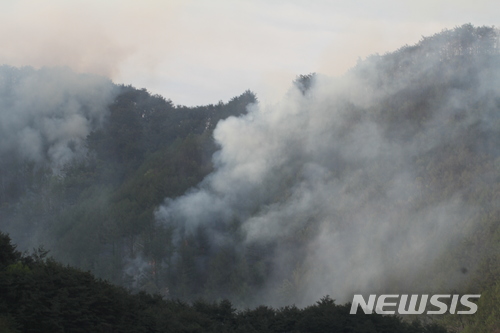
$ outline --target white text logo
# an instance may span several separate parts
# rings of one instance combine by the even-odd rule
[[[478,310],[477,305],[468,299],[475,298],[479,299],[480,295],[474,294],[456,295],[444,294],[432,295],[429,299],[429,295],[404,295],[391,294],[393,295],[380,295],[377,300],[377,295],[370,295],[367,302],[362,295],[354,295],[352,304],[350,314],[356,314],[359,305],[365,314],[372,314],[374,309],[377,314],[395,314],[397,310],[397,314],[443,314],[447,312],[451,314],[474,314]],[[428,300],[433,307],[438,309],[426,311]],[[457,312],[457,305],[460,303],[464,307],[469,310],[462,309]],[[446,303],[446,299],[451,301]]]

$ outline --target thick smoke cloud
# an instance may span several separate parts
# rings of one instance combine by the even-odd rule
[[[48,162],[54,170],[61,168],[64,164],[79,156],[85,151],[84,140],[89,133],[100,125],[107,113],[107,106],[112,102],[115,91],[115,87],[110,80],[101,77],[89,75],[78,75],[68,69],[58,68],[44,68],[37,70],[27,67],[19,69],[2,65],[0,69],[0,156],[10,153],[24,161],[39,163]]]
[[[436,277],[435,261],[449,246],[462,237],[477,209],[463,201],[461,188],[434,201],[427,200],[433,184],[425,183],[421,178],[420,159],[446,147],[452,147],[472,128],[491,127],[497,105],[476,106],[490,96],[499,96],[498,85],[499,73],[475,68],[469,73],[456,71],[457,63],[447,65],[442,51],[427,45],[425,57],[404,56],[404,69],[398,73],[397,55],[368,59],[339,80],[316,75],[309,89],[300,89],[300,84],[293,87],[279,104],[267,106],[253,105],[245,117],[228,119],[218,124],[214,136],[221,149],[213,158],[215,171],[196,188],[180,198],[167,200],[157,213],[158,220],[176,229],[178,240],[202,227],[208,230],[215,252],[219,246],[241,247],[224,232],[231,225],[238,224],[247,246],[254,244],[271,244],[274,270],[260,301],[272,304],[288,303],[309,304],[327,294],[340,301],[351,301],[353,293],[398,292],[431,292],[457,286],[463,277],[456,274],[461,264],[471,269],[473,264],[464,257],[463,261],[438,268],[447,283],[430,285],[425,278]],[[442,94],[430,92],[430,87],[448,86],[450,82],[459,82],[456,88],[442,90]],[[456,77],[440,77],[434,73],[454,73]],[[419,100],[423,105],[406,105]],[[398,112],[389,111],[396,103]]]

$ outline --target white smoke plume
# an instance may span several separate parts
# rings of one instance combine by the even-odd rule
[[[466,204],[459,188],[435,201],[428,200],[432,185],[421,180],[422,158],[444,147],[452,147],[472,128],[491,128],[492,119],[498,123],[497,105],[476,106],[482,101],[492,101],[488,96],[500,96],[498,88],[499,72],[474,68],[473,75],[461,72],[452,64],[447,65],[442,50],[433,49],[432,45],[421,51],[429,54],[420,58],[402,57],[407,63],[398,64],[397,55],[368,59],[339,80],[317,75],[310,80],[312,86],[304,90],[299,84],[293,87],[278,105],[253,105],[245,117],[227,119],[218,124],[214,136],[221,149],[213,158],[215,169],[197,188],[174,200],[168,199],[156,214],[159,221],[176,228],[178,237],[194,232],[201,226],[209,232],[215,252],[220,245],[240,246],[225,232],[236,223],[247,244],[272,244],[273,274],[259,300],[271,304],[309,304],[327,294],[340,301],[350,301],[354,293],[391,291],[408,292],[416,291],[431,292],[440,288],[453,288],[463,279],[458,272],[460,265],[471,265],[465,255],[463,261],[440,268],[446,284],[429,285],[425,278],[437,275],[433,268],[444,249],[463,237],[477,209]],[[429,89],[459,81],[458,87],[443,90],[442,95]],[[433,76],[439,69],[440,73],[456,73],[447,78]],[[419,100],[423,105],[405,105]],[[386,110],[397,107],[397,112]]]
[[[0,156],[10,153],[25,161],[38,163],[47,162],[56,170],[76,157],[81,156],[85,150],[84,141],[88,134],[100,125],[107,113],[107,107],[113,100],[116,88],[111,81],[100,76],[77,74],[66,68],[44,68],[37,70],[28,67],[16,68],[3,65],[0,69]]]

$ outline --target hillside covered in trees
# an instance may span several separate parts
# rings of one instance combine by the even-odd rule
[[[177,300],[165,300],[159,295],[152,295],[142,292],[132,295],[124,289],[113,285],[74,268],[64,266],[45,256],[46,252],[40,249],[29,255],[23,255],[17,251],[7,235],[0,233],[0,331],[5,332],[292,332],[322,332],[342,330],[344,332],[386,332],[403,333],[408,332],[437,333],[446,332],[443,328],[435,324],[424,325],[416,321],[407,323],[396,317],[377,315],[349,315],[350,304],[338,305],[329,297],[325,297],[315,304],[302,309],[292,306],[275,309],[265,306],[260,306],[251,310],[237,311],[228,300],[210,303],[200,300],[190,304]]]
[[[163,310],[184,306],[192,312],[198,306],[175,303],[175,299],[190,302],[203,298],[214,304],[208,311],[222,310],[226,298],[238,309],[264,304],[278,307],[287,305],[310,306],[304,310],[260,308],[244,313],[269,312],[274,319],[294,310],[303,314],[326,306],[339,311],[345,307],[324,299],[313,306],[325,294],[344,303],[352,300],[353,293],[481,293],[476,316],[445,316],[436,319],[454,331],[487,332],[500,328],[500,294],[500,50],[498,29],[466,25],[428,37],[391,53],[367,57],[339,79],[315,74],[298,76],[281,103],[270,106],[260,105],[250,90],[226,103],[188,108],[177,105],[164,98],[130,86],[118,86],[100,77],[75,74],[67,70],[0,67],[0,230],[7,232],[22,251],[43,245],[54,259],[136,292],[145,291],[129,298],[156,304]],[[73,272],[57,263],[18,256],[6,265],[18,265],[2,273],[5,279],[15,270],[58,269],[63,275]],[[101,280],[95,288],[109,288]],[[112,292],[127,294],[121,288]]]

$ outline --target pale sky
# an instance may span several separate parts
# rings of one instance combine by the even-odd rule
[[[176,104],[197,105],[226,101],[248,89],[256,92],[260,101],[275,102],[282,96],[296,75],[316,72],[336,77],[370,54],[392,51],[406,44],[415,44],[422,37],[467,23],[478,25],[499,25],[500,1],[496,0],[376,0],[330,0],[136,0],[0,0],[0,63],[15,66],[68,66],[76,71],[100,74],[109,77],[116,83],[131,84],[170,99]]]

